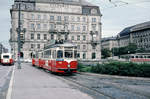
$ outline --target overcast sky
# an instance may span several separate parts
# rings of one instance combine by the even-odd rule
[[[120,32],[120,31],[126,27],[134,25],[140,23],[148,21],[150,21],[150,0],[111,0],[113,2],[111,3],[110,4],[109,0],[88,0],[88,1],[97,5],[100,6],[101,12],[103,16],[102,17],[102,35],[103,37],[114,36]],[[4,44],[4,45],[8,47],[9,45],[8,40],[9,42],[10,34],[10,10],[12,3],[13,5],[13,0],[1,0],[0,3],[1,4],[0,9],[0,35],[0,42]],[[117,5],[116,7],[114,6]]]

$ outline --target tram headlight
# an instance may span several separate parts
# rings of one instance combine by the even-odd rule
[[[68,67],[70,67],[70,64],[68,64]]]

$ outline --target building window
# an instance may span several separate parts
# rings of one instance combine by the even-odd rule
[[[41,25],[39,24],[37,24],[37,29],[41,29]]]
[[[78,53],[77,56],[77,58],[80,58],[80,53]]]
[[[35,39],[34,38],[34,34],[31,34],[31,40]]]
[[[54,24],[50,24],[50,30],[54,30]]]
[[[87,49],[86,48],[86,45],[83,45],[83,50]]]
[[[64,20],[66,23],[69,19],[69,16],[64,16]]]
[[[86,31],[86,26],[83,26],[83,31]]]
[[[37,39],[40,40],[40,34],[37,34]]]
[[[77,26],[77,31],[80,31],[80,26]]]
[[[77,22],[80,22],[80,17],[77,17]]]
[[[92,30],[95,31],[96,31],[96,24],[92,24]]]
[[[57,16],[57,21],[61,21],[61,16]]]
[[[77,45],[77,49],[80,49],[80,45]]]
[[[47,29],[47,24],[44,24],[44,29]]]
[[[83,53],[83,59],[86,59],[86,53]]]
[[[31,49],[34,49],[34,44],[31,44]]]
[[[84,16],[83,18],[83,22],[86,22],[86,18]]]
[[[83,36],[83,40],[85,41],[86,40],[86,36],[84,34]]]
[[[37,44],[37,48],[40,49],[40,44]]]
[[[35,26],[33,22],[31,25],[31,29],[34,29]]]
[[[40,20],[41,19],[41,15],[38,15],[38,19]]]
[[[69,39],[68,38],[67,34],[66,36],[65,34],[65,40]]]
[[[74,17],[72,15],[71,20],[72,21],[74,21]]]
[[[47,40],[47,34],[44,34],[44,40]]]
[[[51,40],[54,40],[54,34],[51,34]]]
[[[77,40],[80,40],[80,35],[77,35]]]
[[[92,53],[92,59],[96,59],[96,53]]]
[[[21,17],[22,21],[24,18],[24,14],[22,12]]]
[[[72,36],[72,40],[74,40],[74,36]]]
[[[50,21],[54,21],[54,16],[50,16]]]
[[[92,18],[92,22],[96,22],[96,18]]]
[[[74,25],[71,25],[71,30],[74,31]]]
[[[31,14],[31,19],[34,19],[34,14]]]
[[[47,15],[44,15],[44,19],[47,19]]]

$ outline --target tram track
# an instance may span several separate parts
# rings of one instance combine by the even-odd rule
[[[132,98],[139,99],[150,99],[150,97],[148,93],[140,92],[137,91],[132,89],[133,88],[128,88],[128,87],[117,83],[113,83],[108,81],[107,82],[105,81],[101,81],[98,79],[99,81],[98,82],[95,80],[97,79],[91,78],[88,77],[90,76],[84,75],[83,79],[81,76],[83,74],[78,74],[80,73],[76,74],[80,76],[79,78],[79,79],[75,76],[68,76],[70,77],[63,76],[62,78],[68,81],[72,81],[71,82],[83,87],[89,90],[94,92],[96,94],[102,95],[109,98],[110,99],[127,99],[131,98],[132,99]],[[86,81],[90,83],[90,82],[94,84],[91,85],[87,83],[83,83],[83,81],[82,81],[80,80],[84,80],[84,82],[87,82]],[[110,92],[104,91],[106,89],[108,90],[110,89],[114,89],[114,93],[113,90],[110,90]],[[95,82],[94,81],[97,82],[98,83],[93,83]],[[104,90],[100,90],[103,89],[104,89]],[[117,94],[119,95],[116,95]]]
[[[117,99],[109,95],[84,85],[80,83],[75,80],[72,79],[70,79],[70,77],[69,78],[65,76],[57,76],[57,78],[58,78],[66,82],[66,83],[69,83],[70,85],[74,85],[75,87],[79,87],[82,88],[82,91],[84,87],[84,90],[88,90],[90,93],[95,93],[93,95],[96,95],[97,97],[104,97],[100,99]],[[99,98],[96,98],[99,99]],[[56,76],[55,76],[56,77]],[[69,82],[68,81],[69,81]]]
[[[68,76],[62,75],[55,75],[48,73],[52,76],[61,80],[66,83],[68,83],[71,87],[76,88],[85,93],[89,94],[90,96],[95,97],[92,99],[150,99],[150,94],[147,94],[141,93],[137,91],[133,90],[129,88],[126,88],[126,86],[122,86],[121,84],[115,83],[112,81],[109,82],[110,79],[115,79],[112,77],[108,76],[106,77],[104,76],[100,78],[100,77],[93,75],[81,73],[78,73],[74,75],[70,76],[66,75]],[[109,90],[109,87],[116,90],[114,90],[115,91],[116,91],[115,93],[114,91],[115,95],[117,93],[117,95],[113,96],[113,90],[111,90],[108,92],[111,92],[111,94],[107,93],[107,91],[106,90]],[[109,79],[107,82],[107,80],[102,81],[99,79]],[[119,77],[114,80],[119,79],[120,79]],[[48,71],[46,70],[46,72],[50,72]],[[92,85],[88,84],[91,83]],[[99,82],[96,81],[99,80]],[[123,79],[125,78],[120,78]],[[104,90],[103,89],[107,89],[105,90]],[[121,92],[121,96],[120,94]],[[129,93],[129,97],[128,95]],[[148,81],[149,83],[149,80]],[[102,85],[102,88],[101,87]]]
[[[93,99],[117,99],[113,97],[104,93],[98,91],[84,85],[79,83],[76,81],[72,79],[69,78],[72,76],[65,76],[61,74],[62,75],[57,75],[53,74],[49,71],[44,69],[40,69],[45,72],[46,72],[52,76],[59,79],[72,86],[76,88],[81,90],[81,91],[89,94],[93,97],[95,98]]]
[[[150,99],[150,92],[143,92],[136,90],[133,89],[127,86],[128,85],[121,84],[117,82],[111,81],[110,83],[110,80],[108,81],[103,81],[99,80],[100,83],[107,85],[114,86],[114,87],[119,89],[123,91],[129,91],[133,93],[141,95],[147,97],[149,99]],[[131,81],[136,80],[133,82],[137,82],[133,84],[137,85],[141,85],[137,83],[139,82],[137,81],[142,80],[146,81],[147,85],[149,83],[150,86],[150,79],[146,78],[142,78],[130,77],[126,77],[114,76],[110,76],[112,77],[116,80],[117,79],[122,79],[131,80],[129,81],[133,80]],[[77,73],[80,75],[86,75],[83,77],[89,80],[94,80],[96,79],[87,78],[87,76],[96,77],[99,79],[101,79],[100,77],[101,76],[96,74],[82,73]],[[102,80],[103,78],[107,79],[111,79],[110,78],[108,75],[101,75],[103,76]]]

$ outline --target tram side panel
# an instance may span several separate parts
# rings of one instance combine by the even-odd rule
[[[70,68],[72,71],[72,72],[76,73],[77,72],[77,68],[78,62],[77,61],[74,61],[70,62]]]

